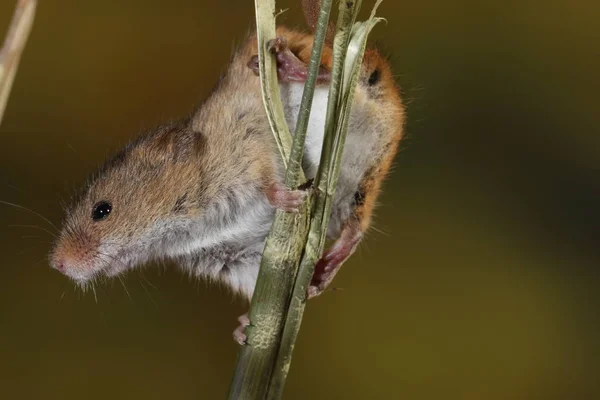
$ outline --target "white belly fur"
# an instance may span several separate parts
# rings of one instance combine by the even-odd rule
[[[324,134],[324,127],[326,114],[329,86],[319,86],[315,90],[307,132],[305,147],[304,163],[307,176],[311,178],[315,176],[318,165],[319,164]],[[304,87],[304,83],[291,83],[280,85],[280,91],[288,125],[293,135],[295,129]]]
[[[373,159],[378,142],[375,132],[377,128],[368,111],[372,107],[365,92],[357,87],[353,104],[339,178],[334,201],[328,235],[336,237],[343,224],[353,211],[354,196],[366,171],[377,161]],[[311,110],[306,139],[304,160],[303,164],[307,177],[311,178],[315,176],[319,164],[323,141],[329,87],[321,85],[316,88]],[[280,85],[280,91],[288,125],[292,133],[295,129],[304,87],[304,83],[288,83]]]

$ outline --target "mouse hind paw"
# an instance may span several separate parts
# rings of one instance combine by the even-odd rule
[[[250,321],[247,313],[242,315],[238,319],[239,324],[237,328],[233,332],[233,337],[236,342],[241,345],[246,345],[247,337],[244,331],[246,327],[250,325]]]
[[[354,253],[362,238],[362,232],[357,224],[351,224],[345,226],[340,236],[331,248],[325,252],[325,253],[317,263],[313,275],[311,282],[307,290],[307,295],[308,299],[316,297],[323,293],[329,286],[345,261]]]
[[[286,37],[280,36],[267,42],[267,49],[276,56],[278,80],[282,82],[306,82],[308,70],[307,64],[298,58],[290,49]],[[320,67],[317,80],[317,83],[325,83],[329,82],[330,74],[325,68]],[[257,75],[259,75],[259,60],[257,55],[253,55],[247,65]]]

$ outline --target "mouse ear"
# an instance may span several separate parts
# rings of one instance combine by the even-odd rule
[[[316,28],[321,6],[321,0],[301,0],[302,7],[306,22],[311,31],[314,32]],[[325,43],[332,46],[335,33],[335,22],[330,17],[330,21],[327,28]]]
[[[203,137],[191,131],[187,123],[184,121],[161,126],[155,129],[155,131],[149,134],[146,139],[146,146],[140,146],[140,150],[147,156],[155,160],[161,160],[167,162],[172,162],[183,161],[188,159],[202,148],[204,143]]]
[[[314,31],[316,28],[321,2],[320,0],[302,0],[302,7],[304,14],[306,22],[309,28]]]

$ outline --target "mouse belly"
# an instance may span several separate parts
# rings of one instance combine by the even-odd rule
[[[264,246],[264,241],[258,241],[254,245],[243,247],[236,243],[224,243],[208,248],[199,249],[193,253],[178,257],[176,260],[181,269],[194,276],[223,284],[233,291],[250,300],[256,284]]]
[[[314,96],[306,135],[304,161],[305,172],[308,178],[314,178],[316,174],[320,159],[324,136],[324,128],[326,116],[329,86],[320,85],[315,88]],[[293,82],[280,85],[280,91],[287,123],[292,134],[294,133],[299,112],[304,87],[304,83]]]
[[[339,177],[333,204],[330,225],[327,232],[330,237],[337,237],[343,224],[353,212],[355,194],[365,171],[371,167],[375,161],[372,157],[375,153],[374,149],[377,145],[377,136],[370,132],[375,128],[366,111],[367,99],[364,92],[357,88],[352,108]],[[329,85],[318,85],[315,90],[307,132],[303,165],[307,178],[314,178],[319,165],[324,137],[324,128],[326,116],[329,90]],[[287,123],[293,135],[295,129],[303,92],[304,84],[300,82],[286,82],[279,85]]]

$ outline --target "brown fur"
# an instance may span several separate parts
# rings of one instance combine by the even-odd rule
[[[54,265],[82,284],[102,273],[112,275],[154,258],[177,257],[199,275],[226,282],[232,288],[250,297],[254,286],[262,244],[272,217],[265,197],[281,179],[282,164],[273,140],[260,93],[260,81],[246,64],[257,52],[256,37],[250,36],[233,58],[228,70],[213,93],[190,118],[160,127],[134,141],[101,168],[69,211],[51,258]],[[341,240],[358,240],[368,228],[382,182],[388,172],[402,135],[404,110],[387,61],[373,48],[365,54],[353,108],[347,143],[366,143],[369,165],[352,166],[352,154],[344,153],[340,181],[346,181],[352,192],[337,190],[329,236]],[[280,27],[277,35],[285,36],[293,53],[304,63],[309,63],[313,35]],[[99,201],[108,201],[114,206],[108,218],[98,221],[91,219],[92,209]],[[219,238],[207,248],[195,248],[195,240],[214,233]],[[332,65],[332,49],[326,46],[321,61],[323,67],[330,70]],[[207,260],[228,260],[224,265],[206,265]],[[239,242],[240,238],[251,240],[251,244]],[[241,267],[231,266],[238,261]]]

